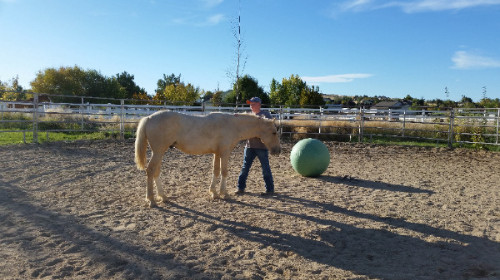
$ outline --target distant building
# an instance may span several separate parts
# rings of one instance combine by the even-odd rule
[[[411,105],[400,101],[382,101],[370,107],[370,109],[381,110],[390,110],[388,109],[395,110],[405,110],[409,109],[410,106]]]
[[[338,110],[342,109],[343,105],[342,107],[342,104],[333,104],[329,103],[328,105],[328,103],[324,105],[324,108],[327,109],[340,109]]]

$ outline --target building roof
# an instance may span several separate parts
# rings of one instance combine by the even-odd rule
[[[371,107],[373,109],[401,109],[404,105],[402,102],[398,101],[383,101],[376,104]]]

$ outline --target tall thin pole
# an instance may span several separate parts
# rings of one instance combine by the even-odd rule
[[[239,0],[238,15],[238,28],[237,47],[237,58],[236,77],[236,107],[238,106],[239,98],[240,98],[239,93],[238,83],[239,79],[240,56],[241,38],[241,0]]]

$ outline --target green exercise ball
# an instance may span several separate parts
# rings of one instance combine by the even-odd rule
[[[292,166],[295,171],[303,176],[309,177],[313,177],[320,176],[328,167],[330,160],[330,155],[328,149],[324,143],[316,139],[309,138],[298,141],[293,147],[290,155],[290,159]]]

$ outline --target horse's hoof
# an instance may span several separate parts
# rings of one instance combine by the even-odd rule
[[[225,199],[229,198],[229,193],[225,192],[223,193],[221,193],[220,196],[221,199]]]
[[[145,204],[146,207],[149,208],[153,208],[157,207],[157,203],[153,200],[151,201],[147,200]]]
[[[166,203],[168,199],[167,198],[166,196],[158,196],[158,202],[161,202]]]
[[[219,198],[217,194],[213,192],[210,192],[210,196],[212,200]]]

